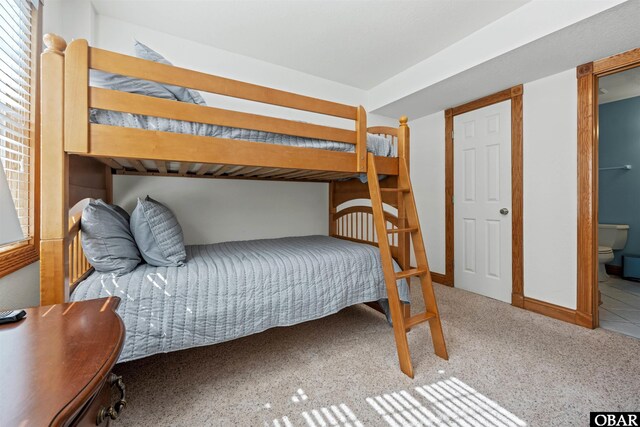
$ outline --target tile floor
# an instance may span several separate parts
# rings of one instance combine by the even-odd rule
[[[599,311],[600,321],[600,327],[638,338],[640,339],[640,282],[628,281],[612,275],[607,282],[600,282],[599,286],[602,296],[602,304]]]

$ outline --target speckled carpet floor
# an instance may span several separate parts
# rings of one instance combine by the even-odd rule
[[[292,327],[274,329],[260,334],[213,346],[182,351],[117,365],[115,371],[125,377],[129,405],[114,426],[266,426],[283,427],[452,425],[459,426],[588,426],[590,411],[640,411],[640,340],[602,329],[592,331],[516,308],[504,303],[463,291],[435,285],[451,360],[445,362],[434,355],[427,325],[420,325],[408,333],[416,377],[412,381],[399,371],[392,331],[380,314],[363,306],[352,307],[330,317]]]

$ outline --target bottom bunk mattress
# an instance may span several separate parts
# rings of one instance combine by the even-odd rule
[[[325,236],[305,236],[273,239],[228,242],[215,244],[186,246],[187,262],[183,267],[158,267],[142,264],[130,273],[120,276],[95,272],[78,285],[71,296],[72,301],[118,296],[122,301],[117,311],[124,321],[126,332],[126,339],[119,361],[124,362],[160,353],[223,342],[263,331],[272,327],[287,326],[323,317],[355,304],[387,299],[379,248]],[[398,284],[401,299],[408,302],[408,287],[402,279]]]

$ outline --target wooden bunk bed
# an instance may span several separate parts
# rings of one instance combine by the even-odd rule
[[[364,108],[318,99],[140,59],[92,47],[84,40],[75,40],[69,44],[56,35],[48,34],[43,37],[46,48],[42,55],[41,114],[42,149],[40,286],[42,305],[65,302],[75,287],[93,271],[84,255],[80,241],[80,222],[85,198],[100,198],[111,202],[112,174],[131,174],[192,177],[330,182],[329,236],[379,247],[401,370],[412,378],[413,372],[406,333],[413,327],[424,322],[429,322],[435,354],[447,360],[447,353],[409,177],[409,130],[406,117],[401,118],[399,127],[368,127]],[[344,129],[233,111],[99,88],[90,86],[89,70],[97,70],[247,100],[351,120],[354,124],[353,131]],[[89,109],[99,109],[255,130],[353,144],[354,152],[340,152],[321,149],[281,146],[255,142],[105,125],[90,122]],[[424,313],[412,314],[408,305],[401,305],[395,280],[419,277],[426,308]],[[367,133],[386,135],[397,147],[398,157],[379,157],[367,152]],[[409,266],[411,240],[418,266]],[[385,211],[384,204],[397,208],[397,216]],[[367,184],[355,179],[344,179],[368,174]],[[394,272],[394,258],[403,271]]]

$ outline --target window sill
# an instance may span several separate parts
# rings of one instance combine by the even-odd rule
[[[0,278],[12,273],[29,265],[39,260],[39,252],[32,238],[32,240],[12,245],[4,250],[0,249]]]

